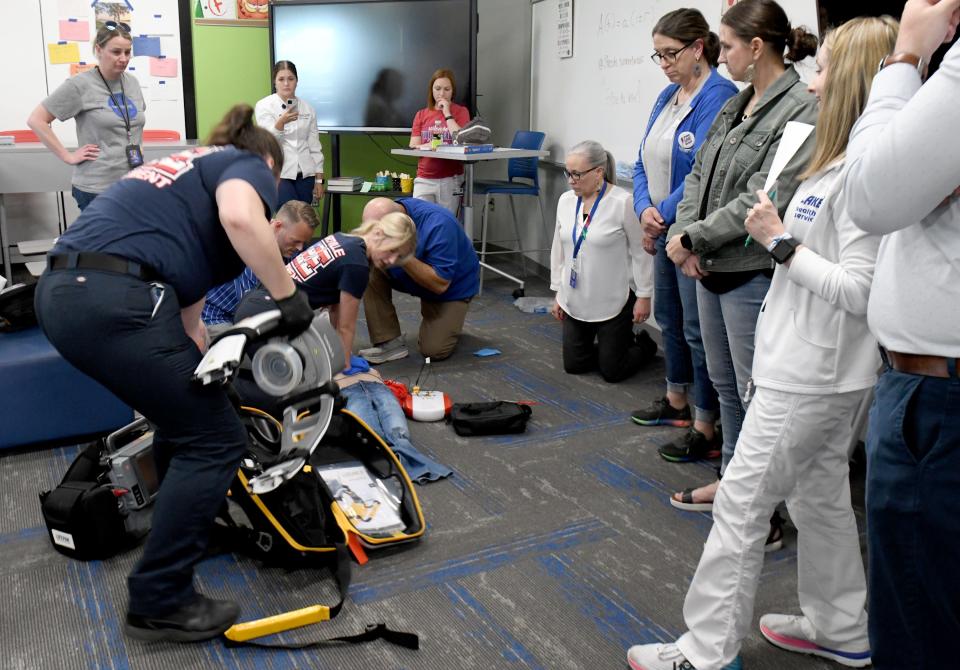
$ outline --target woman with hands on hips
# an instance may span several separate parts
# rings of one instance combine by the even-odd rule
[[[631,419],[637,424],[649,426],[668,425],[691,428],[675,441],[661,446],[658,451],[663,458],[675,462],[688,462],[718,455],[720,447],[715,423],[719,416],[717,393],[709,379],[700,331],[696,294],[696,281],[682,273],[666,255],[666,229],[675,221],[677,206],[683,196],[685,178],[692,168],[696,154],[716,116],[727,100],[738,91],[733,83],[719,75],[716,69],[720,43],[700,11],[693,9],[678,9],[663,16],[653,29],[653,60],[670,81],[654,105],[634,170],[634,206],[644,233],[644,249],[655,257],[655,318],[661,329],[666,367],[666,393],[648,406],[633,412]]]
[[[634,338],[633,323],[644,323],[650,316],[653,282],[653,259],[643,251],[641,234],[630,193],[613,183],[616,177],[614,158],[596,141],[583,141],[567,152],[564,170],[571,188],[560,197],[557,208],[557,220],[551,252],[551,289],[557,293],[551,314],[563,323],[562,350],[564,370],[570,374],[581,374],[598,368],[604,381],[615,383],[630,377],[655,354],[656,344],[644,333]]]
[[[132,53],[130,27],[125,23],[106,21],[97,31],[94,41],[94,53],[99,64],[94,68],[71,77],[35,108],[26,122],[44,145],[66,163],[75,166],[72,182],[72,194],[81,212],[96,197],[124,175],[127,171],[143,162],[141,146],[146,104],[137,79],[126,72]],[[64,147],[52,129],[53,119],[65,120],[75,119],[79,148],[71,152]]]
[[[438,69],[433,73],[428,88],[427,106],[417,112],[413,121],[409,146],[415,148],[430,141],[433,133],[446,131],[453,135],[470,121],[469,109],[452,101],[456,93],[455,73],[448,69]],[[437,203],[457,215],[459,202],[457,195],[463,180],[463,165],[457,161],[445,160],[424,156],[418,160],[417,174],[414,183],[413,197]]]
[[[257,102],[255,112],[257,124],[272,133],[280,143],[284,157],[280,180],[278,207],[291,200],[313,203],[324,197],[324,158],[318,135],[316,112],[306,100],[296,97],[298,79],[296,66],[291,61],[278,61],[273,68],[273,84],[276,92]]]

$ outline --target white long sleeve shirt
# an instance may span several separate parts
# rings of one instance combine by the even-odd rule
[[[850,215],[861,229],[885,235],[881,241],[868,310],[869,327],[886,349],[898,352],[960,358],[960,199],[951,195],[960,184],[960,132],[957,125],[957,110],[960,106],[960,44],[955,44],[947,53],[938,71],[923,86],[916,69],[907,64],[893,64],[875,75],[866,109],[851,133],[847,154],[848,167],[844,183]]]
[[[847,214],[842,190],[842,163],[838,162],[801,183],[787,208],[784,218],[785,229],[802,245],[788,264],[777,267],[758,320],[752,376],[755,385],[798,394],[842,393],[872,387],[881,361],[876,343],[867,326],[866,314],[875,261],[881,237],[861,231]]]
[[[298,172],[305,176],[324,174],[324,158],[318,135],[316,114],[311,105],[302,98],[296,98],[296,105],[300,115],[297,120],[285,124],[282,131],[276,128],[277,119],[286,111],[281,106],[285,102],[276,93],[258,101],[255,107],[255,116],[257,124],[271,132],[278,140],[285,156],[280,178],[287,179],[296,179]]]
[[[586,237],[578,252],[579,266],[576,289],[570,286],[570,275],[574,250],[573,229],[577,197],[572,191],[565,192],[558,201],[555,233],[551,251],[551,290],[556,291],[558,304],[567,314],[581,321],[596,322],[609,320],[619,314],[627,301],[631,288],[641,298],[651,297],[653,292],[653,257],[643,251],[640,223],[634,211],[632,194],[620,187],[609,185],[598,205]],[[578,236],[583,226],[583,208],[581,207],[577,228]]]

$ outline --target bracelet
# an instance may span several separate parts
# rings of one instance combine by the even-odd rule
[[[455,118],[451,115],[448,115],[444,117],[446,121],[452,120]]]

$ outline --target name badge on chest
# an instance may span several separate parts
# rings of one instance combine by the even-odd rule
[[[580,256],[572,258],[570,273],[569,284],[571,288],[577,288],[579,271],[580,271]]]

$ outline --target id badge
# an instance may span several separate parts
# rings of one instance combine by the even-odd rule
[[[571,288],[577,288],[578,275],[580,266],[579,257],[573,259],[571,266],[569,284]]]
[[[125,151],[128,164],[130,168],[135,168],[143,165],[144,161],[142,150],[139,145],[131,144],[126,146]]]

